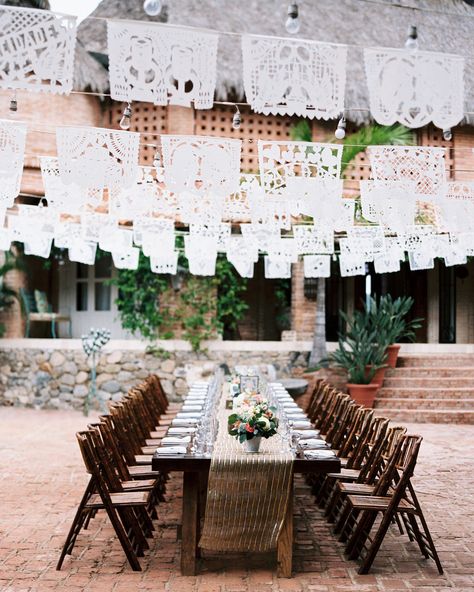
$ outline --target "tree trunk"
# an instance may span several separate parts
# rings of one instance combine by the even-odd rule
[[[318,278],[317,284],[316,303],[316,310],[312,349],[309,360],[309,366],[310,368],[314,367],[323,359],[327,357],[326,339],[326,308],[325,303],[326,289],[325,278]]]

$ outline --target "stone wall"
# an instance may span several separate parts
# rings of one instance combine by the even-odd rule
[[[158,354],[146,353],[144,344],[132,341],[111,342],[100,356],[97,367],[98,394],[105,401],[118,400],[132,387],[154,372],[161,378],[164,389],[171,400],[180,400],[186,392],[190,383],[210,376],[217,365],[225,363],[232,367],[238,364],[259,365],[265,373],[269,364],[273,365],[279,378],[302,374],[309,352],[298,343],[253,342],[211,342],[207,352],[197,354],[191,351],[187,343],[177,340],[173,342],[161,342]],[[83,351],[79,340],[26,339],[22,340],[2,340],[0,351],[0,405],[11,405],[41,408],[70,408],[81,409],[88,391],[90,379],[90,365]],[[242,349],[235,349],[243,343]]]

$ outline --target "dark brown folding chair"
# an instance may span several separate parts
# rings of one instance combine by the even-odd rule
[[[345,525],[351,512],[350,506],[345,502],[348,494],[364,494],[369,495],[373,494],[377,483],[386,470],[394,455],[399,441],[406,434],[406,428],[398,426],[387,429],[387,436],[381,433],[375,442],[364,465],[359,469],[342,469],[340,473],[334,475],[338,477],[337,488],[339,496],[337,506],[333,511],[333,519],[335,523],[334,534],[340,534],[340,540],[346,540]]]
[[[357,512],[358,516],[349,538],[346,549],[350,559],[362,558],[362,562],[359,571],[360,575],[368,573],[386,534],[387,530],[397,514],[404,514],[411,527],[411,533],[417,542],[422,553],[426,558],[430,557],[434,559],[440,574],[444,572],[421,508],[410,481],[413,475],[422,439],[418,436],[403,436],[399,441],[393,457],[375,488],[373,495],[347,495],[347,502],[353,512]],[[371,532],[378,515],[381,515],[381,521],[372,537]]]
[[[120,484],[116,482],[111,468],[106,466],[103,459],[98,453],[97,443],[92,431],[83,431],[76,435],[87,472],[91,475],[90,480],[79,506],[64,545],[56,568],[60,570],[66,554],[71,554],[79,533],[92,513],[100,509],[105,509],[133,571],[141,571],[138,558],[148,546],[145,534],[149,534],[148,529],[144,532],[142,525],[146,524],[150,529],[151,519],[146,517],[146,508],[150,501],[150,492],[126,492],[121,489]]]

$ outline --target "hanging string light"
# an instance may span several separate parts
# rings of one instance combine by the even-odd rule
[[[335,130],[335,135],[336,139],[341,140],[345,138],[346,132],[346,119],[344,115],[342,115],[338,123],[336,131]]]
[[[131,105],[132,104],[128,103],[124,110],[122,117],[119,124],[121,129],[124,130],[129,130],[131,125],[132,110]]]
[[[285,23],[285,26],[288,33],[293,34],[297,34],[300,29],[300,21],[298,17],[299,15],[298,6],[296,2],[292,2],[294,3],[289,4],[287,12],[288,17]]]
[[[10,104],[9,109],[12,115],[16,113],[18,109],[17,97],[16,90],[13,96],[10,101]]]
[[[443,129],[443,139],[446,141],[451,141],[453,136],[451,128],[445,128],[447,129]]]
[[[241,123],[241,114],[237,105],[236,106],[236,111],[233,116],[232,123],[232,129],[236,130],[240,129]]]
[[[418,39],[417,27],[412,25],[409,29],[407,38],[405,42],[405,48],[411,51],[413,51],[417,50],[419,46]]]
[[[143,8],[145,12],[148,16],[158,16],[160,13],[162,9],[162,1],[160,0],[145,0],[143,6]]]
[[[161,167],[161,156],[158,150],[156,150],[153,160],[153,167],[157,169]]]

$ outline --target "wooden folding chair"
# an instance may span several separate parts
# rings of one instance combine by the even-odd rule
[[[79,533],[92,512],[102,509],[106,511],[131,567],[135,571],[140,571],[141,567],[138,558],[148,546],[145,535],[137,516],[143,517],[149,502],[149,492],[124,492],[123,490],[115,491],[110,482],[112,474],[99,456],[94,441],[94,437],[91,431],[77,433],[76,435],[84,462],[86,470],[91,476],[90,480],[79,506],[62,550],[57,566],[57,570],[61,569],[66,554],[71,554]]]
[[[341,460],[341,464],[343,468],[360,468],[363,461],[363,451],[366,441],[369,436],[373,418],[373,410],[357,406],[353,406],[349,408],[350,414],[347,426],[344,427],[343,433],[339,439],[339,443],[341,447],[338,451],[338,456]],[[337,479],[333,474],[327,474],[322,477],[322,484],[317,494],[316,500],[320,507],[326,507],[331,500]]]
[[[329,521],[335,521],[334,534],[340,534],[340,540],[345,541],[347,537],[344,529],[351,513],[351,509],[345,498],[351,493],[372,495],[374,492],[376,484],[380,480],[394,456],[399,442],[406,432],[406,428],[398,425],[387,430],[386,437],[383,429],[378,435],[363,466],[359,469],[342,469],[340,473],[334,475],[338,477],[337,485],[338,495],[337,505],[332,511],[333,518]]]
[[[358,441],[347,460],[346,466],[342,469],[340,473],[328,473],[327,477],[335,482],[331,494],[328,499],[325,512],[329,522],[333,522],[338,514],[340,509],[341,484],[347,481],[352,482],[356,481],[361,482],[365,482],[365,477],[375,462],[377,462],[377,451],[381,451],[387,435],[389,420],[381,417],[374,418],[372,413],[366,415],[366,421],[363,427]]]
[[[417,542],[422,553],[426,558],[430,557],[434,559],[440,574],[444,572],[421,508],[410,481],[413,475],[422,439],[418,436],[403,436],[398,443],[394,457],[387,467],[386,471],[375,488],[373,495],[366,496],[358,495],[348,495],[347,500],[351,509],[360,515],[347,542],[347,552],[350,559],[362,558],[362,563],[359,569],[360,574],[368,573],[386,534],[387,530],[397,514],[405,514],[411,527],[411,533]],[[382,517],[380,523],[376,530],[375,534],[371,537],[371,531],[380,513]]]

